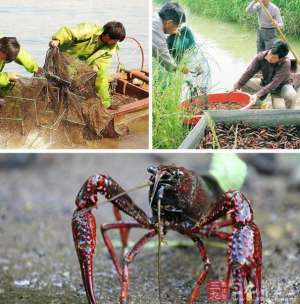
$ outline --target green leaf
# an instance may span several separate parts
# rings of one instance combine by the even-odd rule
[[[214,153],[212,158],[211,165],[209,172],[217,181],[224,192],[231,190],[240,190],[245,180],[247,173],[247,167],[246,163],[239,158],[236,154],[232,153]]]

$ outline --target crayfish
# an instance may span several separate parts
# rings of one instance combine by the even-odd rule
[[[93,264],[96,242],[96,222],[92,210],[97,206],[99,193],[113,204],[113,209],[116,221],[108,224],[102,224],[100,228],[106,246],[113,262],[121,284],[120,303],[127,303],[129,283],[129,266],[145,244],[155,237],[173,230],[191,239],[199,250],[199,254],[203,261],[203,269],[199,274],[188,300],[189,304],[195,303],[209,271],[210,261],[202,239],[212,237],[228,242],[227,271],[225,282],[229,299],[233,290],[236,303],[247,303],[247,285],[250,281],[254,287],[251,291],[254,303],[261,303],[262,247],[259,229],[253,221],[253,210],[245,195],[238,191],[223,192],[216,181],[210,176],[199,175],[182,167],[160,165],[148,167],[149,179],[149,200],[151,211],[150,217],[135,204],[128,194],[111,177],[101,174],[92,176],[84,183],[76,198],[76,207],[72,221],[72,228],[74,241],[80,265],[84,285],[89,304],[96,304],[94,289]],[[147,230],[146,234],[131,248],[121,261],[108,234],[110,230],[119,230],[122,245],[124,249],[128,244],[129,231],[134,228],[142,228]],[[123,221],[121,211],[133,218],[133,221]],[[222,227],[233,227],[231,232],[225,232]]]

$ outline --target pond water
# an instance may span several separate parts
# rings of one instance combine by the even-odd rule
[[[256,53],[256,32],[245,27],[232,23],[227,23],[201,16],[189,15],[189,23],[196,35],[197,39],[208,58],[211,68],[212,82],[211,91],[221,92],[232,88],[234,84],[254,57]],[[300,42],[292,38],[288,38],[296,52],[300,53]]]
[[[64,1],[56,0],[49,1],[25,0],[2,0],[0,10],[1,24],[1,33],[4,35],[17,37],[21,44],[38,60],[39,64],[43,65],[45,56],[51,36],[62,26],[69,25],[75,25],[81,22],[86,21],[94,22],[102,25],[109,21],[116,20],[122,22],[125,26],[127,35],[136,38],[142,45],[145,51],[145,60],[147,65],[148,59],[148,0],[131,0],[122,2],[106,0],[89,0],[85,1],[77,0],[68,0]],[[131,68],[138,67],[140,62],[139,51],[136,44],[130,41],[125,41],[120,44],[121,51],[120,60],[126,67]],[[23,73],[24,69],[11,64],[7,66],[7,70],[17,70]],[[118,62],[115,57],[114,63]]]

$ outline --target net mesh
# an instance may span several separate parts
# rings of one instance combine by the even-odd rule
[[[208,55],[205,50],[200,44],[196,44],[193,48],[189,49],[186,53],[187,66],[191,72],[184,76],[185,82],[185,87],[183,90],[183,94],[182,99],[192,99],[196,97],[201,96],[208,93],[211,88],[212,84],[211,79],[211,71],[208,59]]]
[[[89,66],[67,54],[60,52],[56,49],[50,49],[47,54],[44,68],[46,77],[49,83],[49,92],[51,103],[51,107],[55,110],[58,115],[62,115],[64,120],[72,123],[85,126],[84,133],[88,138],[107,137],[117,137],[125,132],[115,129],[113,115],[103,107],[100,98],[96,96],[95,86],[96,72]]]
[[[72,58],[69,54],[60,52],[56,49],[49,49],[46,56],[44,68],[45,73],[44,77],[20,78],[1,92],[4,97],[4,102],[0,101],[0,111],[1,139],[6,138],[10,138],[17,134],[27,135],[33,130],[42,127],[49,130],[56,131],[62,126],[67,128],[70,133],[76,134],[76,141],[80,138],[92,140],[100,139],[104,137],[112,138],[116,138],[128,132],[128,128],[121,125],[115,126],[114,117],[110,112],[103,107],[100,98],[96,96],[95,85],[96,73],[92,68],[76,59]],[[72,134],[69,134],[72,143]],[[75,133],[72,129],[76,129]]]
[[[6,89],[4,101],[1,105],[0,110],[1,137],[9,136],[11,137],[16,132],[24,135],[27,132],[38,125],[38,116],[39,108],[42,112],[41,104],[38,104],[39,101],[44,100],[47,90],[47,80],[44,78],[37,78],[35,77],[31,78],[20,78]]]

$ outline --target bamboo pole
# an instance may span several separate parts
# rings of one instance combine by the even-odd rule
[[[294,50],[291,46],[282,30],[281,29],[277,24],[273,18],[269,11],[263,3],[262,0],[258,0],[260,4],[270,19],[274,26],[275,26],[283,41],[285,41],[288,45],[291,52],[295,58],[298,64],[300,65],[300,59],[296,52]]]

